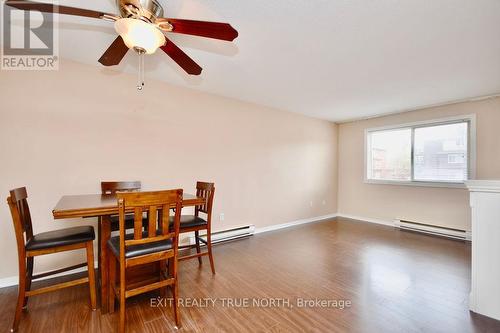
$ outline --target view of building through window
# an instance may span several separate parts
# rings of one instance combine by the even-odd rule
[[[468,140],[469,122],[461,122],[439,125],[434,125],[393,129],[369,132],[367,139],[367,179],[377,180],[400,181],[462,182],[468,179]]]
[[[468,170],[467,148],[468,148],[468,123],[451,124],[438,126],[419,128],[415,128],[414,151],[415,160],[414,167],[414,179],[421,181],[442,181],[461,182],[467,180]]]

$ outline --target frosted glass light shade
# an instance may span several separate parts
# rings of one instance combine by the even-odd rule
[[[162,32],[152,24],[143,21],[138,19],[128,18],[121,18],[115,22],[115,30],[122,38],[127,47],[132,49],[136,47],[139,48],[144,49],[147,54],[151,54],[155,53],[157,49],[165,44],[166,39]]]

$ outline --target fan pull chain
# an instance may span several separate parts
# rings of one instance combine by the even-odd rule
[[[145,84],[144,79],[144,56],[145,52],[141,50],[142,51],[138,51],[139,60],[138,79],[137,89],[138,91],[142,91],[144,87]]]

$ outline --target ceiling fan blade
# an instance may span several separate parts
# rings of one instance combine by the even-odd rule
[[[238,33],[230,24],[226,23],[210,22],[190,20],[178,19],[172,19],[168,18],[166,19],[161,19],[169,22],[173,26],[173,30],[171,32],[198,36],[217,39],[231,41],[238,37]]]
[[[7,0],[5,4],[12,7],[23,10],[37,10],[35,11],[54,13],[70,15],[80,16],[100,19],[105,18],[111,19],[112,18],[117,18],[116,15],[90,10],[72,7],[64,6],[54,5],[50,3],[42,3],[33,1],[23,0]]]
[[[201,67],[170,40],[166,38],[167,41],[165,45],[161,47],[162,50],[190,75],[200,75],[202,71]]]
[[[109,66],[118,65],[121,61],[129,49],[125,44],[121,36],[118,36],[110,46],[101,57],[99,60],[100,63],[105,66]]]

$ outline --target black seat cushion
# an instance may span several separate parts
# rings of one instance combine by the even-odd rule
[[[80,227],[75,227],[63,229],[41,233],[33,236],[26,244],[26,250],[38,250],[51,248],[61,246],[71,245],[95,240],[94,228],[91,226],[82,226]]]
[[[207,221],[202,218],[194,216],[195,215],[181,215],[180,222],[180,229],[185,228],[200,227],[205,226],[207,225]],[[174,218],[172,215],[170,218],[170,223],[172,226],[174,222]]]
[[[168,250],[172,249],[172,240],[164,240],[164,241],[142,244],[138,245],[128,246],[126,249],[125,258],[131,258],[154,253]],[[112,237],[108,241],[108,246],[115,256],[119,258],[120,248],[120,243],[119,245],[120,237],[116,236]],[[127,234],[125,238],[127,239],[133,239],[134,234]],[[145,237],[147,233],[143,233],[143,237]]]
[[[132,214],[126,214],[125,217],[125,223],[126,229],[134,229],[134,215]],[[119,216],[117,215],[112,215],[114,216],[110,216],[111,227],[111,231],[118,231],[119,229]],[[143,227],[147,229],[148,223],[149,223],[147,218],[143,216]]]

